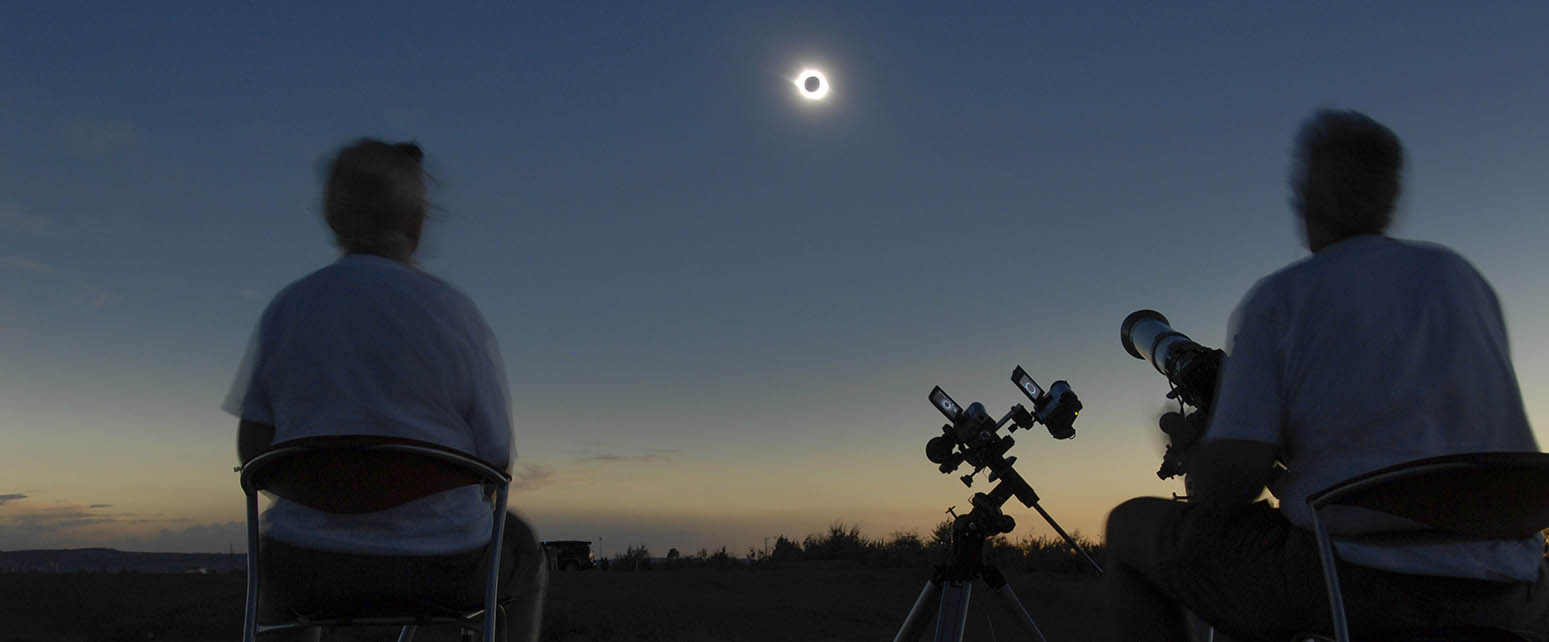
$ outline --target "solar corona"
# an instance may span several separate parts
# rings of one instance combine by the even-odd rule
[[[829,84],[822,72],[814,69],[806,69],[799,73],[794,83],[803,97],[809,100],[822,100],[829,92]]]

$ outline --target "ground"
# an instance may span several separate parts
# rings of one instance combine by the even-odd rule
[[[613,641],[709,642],[764,641],[841,642],[891,640],[928,576],[928,570],[858,568],[718,569],[559,573],[552,577],[542,640],[546,642]],[[239,640],[245,578],[241,573],[201,575],[108,573],[0,573],[0,642],[45,641],[198,641]],[[1051,642],[1103,642],[1111,639],[1103,628],[1109,617],[1098,594],[1099,580],[1089,574],[1029,573],[1011,575],[1011,585]],[[995,606],[982,583],[973,592],[965,640],[1019,640],[1012,624]],[[395,639],[396,630],[356,629],[323,637],[333,642]],[[417,640],[456,640],[454,634],[425,630]]]
[[[552,575],[543,636],[545,642],[605,640],[678,641],[826,641],[891,640],[928,576],[928,570],[826,568],[770,570],[728,569],[560,573]],[[0,642],[136,640],[192,641],[239,639],[245,579],[242,574],[206,575],[111,574],[105,573],[51,574],[0,574]],[[1107,637],[1091,629],[1105,621],[1094,577],[1057,574],[1013,575],[1011,584],[1050,640],[1103,640]],[[994,608],[982,583],[974,591],[966,639],[1011,639],[1011,622]],[[331,636],[333,640],[394,640],[393,631],[365,630]],[[444,639],[428,631],[420,640]]]

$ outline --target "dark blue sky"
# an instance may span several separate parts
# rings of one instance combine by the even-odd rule
[[[1302,256],[1284,186],[1291,136],[1317,106],[1360,109],[1391,126],[1406,143],[1411,171],[1396,235],[1451,244],[1490,277],[1504,301],[1530,416],[1545,421],[1544,294],[1549,100],[1542,3],[1411,3],[979,5],[819,3],[760,8],[729,3],[435,7],[420,5],[3,4],[0,12],[0,302],[0,498],[0,542],[0,548],[71,543],[218,550],[241,509],[231,464],[234,422],[216,409],[259,311],[272,293],[334,257],[318,215],[319,166],[333,148],[361,136],[418,140],[439,183],[423,266],[468,291],[494,326],[508,358],[525,488],[516,495],[546,537],[598,537],[656,547],[748,546],[764,535],[808,533],[843,518],[874,534],[927,526],[968,493],[921,456],[938,419],[923,399],[932,384],[1000,409],[1017,400],[1005,377],[1019,363],[1041,380],[1070,379],[1086,403],[1074,443],[1020,439],[1024,471],[1056,515],[1093,534],[1108,508],[1127,496],[1175,491],[1152,476],[1159,455],[1151,424],[1166,383],[1118,347],[1116,327],[1130,310],[1154,307],[1205,344],[1220,345],[1229,310],[1254,280]],[[824,69],[834,90],[823,103],[801,102],[790,81],[804,66]]]

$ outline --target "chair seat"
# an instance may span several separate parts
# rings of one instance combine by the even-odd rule
[[[476,611],[466,616],[389,614],[366,616],[334,617],[295,617],[292,621],[270,624],[259,624],[257,629],[260,633],[298,629],[316,626],[327,627],[371,626],[420,626],[457,624],[477,629],[483,611]]]
[[[1343,642],[1351,640],[1332,538],[1319,513],[1326,507],[1345,506],[1368,509],[1416,521],[1438,531],[1486,539],[1526,538],[1537,534],[1549,524],[1549,495],[1524,491],[1549,484],[1549,454],[1538,452],[1478,452],[1453,454],[1410,461],[1357,476],[1310,495],[1307,501],[1327,589],[1335,638]],[[1526,634],[1494,627],[1432,629],[1391,637],[1392,642],[1542,642],[1538,634]]]
[[[359,623],[369,620],[391,619],[405,622],[429,623],[433,621],[446,621],[476,619],[483,613],[483,605],[473,605],[463,608],[446,608],[389,599],[381,599],[371,603],[340,605],[324,605],[318,609],[302,612],[292,612],[291,616],[299,621],[317,624],[322,622]],[[504,606],[504,602],[496,602],[500,606]]]
[[[1520,632],[1494,627],[1438,627],[1417,630],[1379,639],[1360,638],[1355,642],[1544,642],[1543,637],[1532,633]],[[1298,634],[1289,642],[1333,642],[1334,637],[1315,634]]]

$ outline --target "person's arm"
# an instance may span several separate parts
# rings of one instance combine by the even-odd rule
[[[1225,508],[1246,506],[1256,500],[1272,479],[1277,459],[1281,456],[1287,404],[1281,383],[1284,360],[1279,344],[1281,315],[1266,279],[1251,289],[1232,316],[1228,354],[1223,361],[1210,424],[1189,462],[1189,492],[1192,500]]]
[[[1278,453],[1277,447],[1267,443],[1237,439],[1217,439],[1200,444],[1191,459],[1189,476],[1191,501],[1223,508],[1246,506],[1258,498],[1270,480]]]
[[[267,449],[274,440],[276,432],[266,390],[258,376],[259,363],[264,355],[262,343],[264,323],[262,317],[254,329],[232,385],[222,405],[222,409],[238,418],[237,448],[239,461],[243,465]],[[265,316],[270,313],[266,309]]]
[[[254,422],[242,418],[239,423],[237,446],[240,463],[245,464],[253,458],[265,451],[272,443],[275,436],[275,427],[269,424]]]

